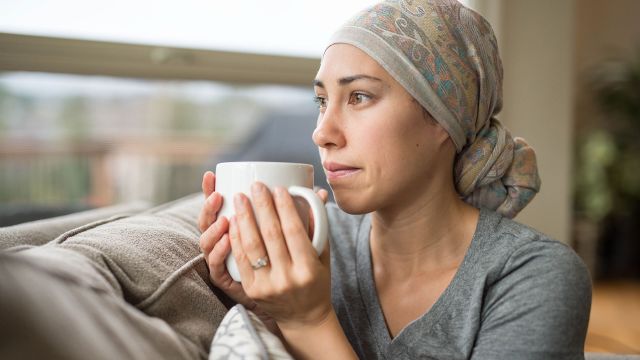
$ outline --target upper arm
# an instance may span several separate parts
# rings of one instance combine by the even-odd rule
[[[510,258],[498,280],[489,286],[484,298],[482,319],[472,355],[472,359],[582,359],[591,302],[591,282],[589,274],[583,263],[572,250],[560,243],[543,241],[531,243],[515,251]]]

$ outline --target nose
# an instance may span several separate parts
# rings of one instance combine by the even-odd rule
[[[313,141],[318,147],[326,149],[340,147],[344,146],[346,142],[345,135],[342,128],[339,115],[337,109],[331,109],[331,107],[327,107],[324,113],[319,113],[317,124],[312,136]]]

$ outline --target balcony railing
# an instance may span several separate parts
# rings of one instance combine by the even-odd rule
[[[122,202],[141,200],[157,203],[169,201],[199,190],[201,175],[220,147],[200,139],[169,139],[148,141],[113,143],[95,143],[83,142],[60,145],[53,144],[43,145],[36,142],[4,142],[0,144],[0,210],[5,213],[19,208],[21,212],[39,208],[91,208]]]

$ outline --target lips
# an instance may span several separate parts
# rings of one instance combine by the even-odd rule
[[[336,180],[348,177],[357,173],[362,169],[355,167],[351,166],[333,162],[326,162],[322,164],[324,166],[328,181]]]

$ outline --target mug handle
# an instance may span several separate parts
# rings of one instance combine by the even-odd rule
[[[312,244],[319,256],[323,252],[327,242],[328,234],[328,222],[326,209],[324,203],[312,189],[299,186],[292,186],[287,189],[291,195],[299,196],[305,199],[310,206],[313,215],[314,223],[314,233],[312,239]]]

